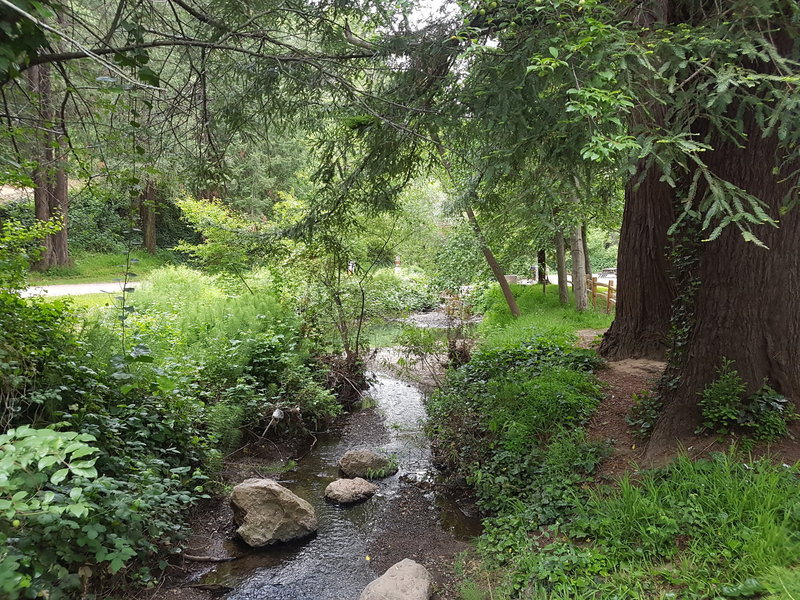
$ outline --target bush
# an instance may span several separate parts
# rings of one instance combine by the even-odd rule
[[[723,364],[717,371],[717,378],[701,392],[701,398],[698,403],[704,420],[703,427],[722,434],[730,433],[737,429],[759,441],[769,441],[785,436],[788,432],[788,422],[797,419],[798,415],[792,403],[769,386],[766,381],[757,393],[749,397],[745,397],[746,385],[738,372],[732,368],[732,361],[723,360]]]
[[[369,281],[367,288],[367,299],[370,314],[381,315],[412,312],[433,309],[438,303],[438,298],[433,291],[427,278],[422,272],[404,269],[398,274],[392,269],[379,269]]]
[[[572,475],[557,483],[548,475],[544,485],[543,474],[552,474],[545,457],[549,448],[563,450],[562,441],[570,436],[581,436],[579,425],[594,411],[600,393],[589,372],[597,363],[591,352],[576,349],[543,336],[512,347],[481,347],[466,365],[449,373],[447,384],[431,396],[428,407],[430,418],[429,426],[438,458],[474,486],[483,509],[502,514],[518,499],[536,497],[537,519],[546,522],[556,517],[563,492],[572,480]],[[600,454],[597,447],[572,437],[570,442],[584,450],[590,471]],[[573,473],[584,472],[573,468]]]
[[[73,375],[75,364],[72,360],[80,351],[78,343],[71,331],[75,324],[75,320],[62,302],[46,302],[40,299],[29,300],[23,299],[14,294],[0,292],[0,356],[0,431],[5,431],[14,422],[22,423],[33,422],[37,415],[51,416],[59,408],[62,396]]]

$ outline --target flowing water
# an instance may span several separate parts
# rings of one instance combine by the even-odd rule
[[[280,478],[280,482],[314,506],[319,522],[319,530],[313,538],[301,542],[248,552],[236,560],[221,564],[203,577],[203,583],[224,585],[235,589],[225,598],[242,600],[356,600],[366,585],[376,577],[367,559],[367,551],[401,486],[432,482],[435,476],[427,440],[422,432],[425,416],[422,392],[416,387],[393,377],[379,374],[366,394],[384,417],[388,438],[379,431],[382,443],[377,445],[377,450],[396,455],[400,469],[396,475],[377,482],[380,488],[375,497],[355,506],[340,506],[325,501],[323,492],[328,484],[339,477],[337,461],[348,449],[364,446],[362,438],[346,427],[348,417],[333,431],[320,437],[312,452],[300,461],[297,468]],[[440,527],[449,530],[459,539],[468,539],[479,533],[480,524],[477,518],[464,515],[453,501],[430,490],[425,497],[430,502],[429,510],[438,511]],[[232,553],[241,554],[242,546],[230,541]]]

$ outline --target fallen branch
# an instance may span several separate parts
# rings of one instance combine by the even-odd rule
[[[202,556],[183,554],[183,559],[194,562],[210,562],[217,563],[233,561],[239,557],[222,557]]]

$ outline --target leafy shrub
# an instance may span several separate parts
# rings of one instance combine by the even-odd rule
[[[599,398],[599,391],[588,372],[597,362],[591,352],[576,349],[548,338],[536,338],[512,347],[481,347],[466,365],[448,374],[447,384],[431,396],[428,406],[431,433],[438,458],[474,486],[484,510],[503,515],[517,500],[526,499],[535,507],[536,522],[551,522],[572,505],[572,492],[568,490],[575,477],[584,478],[586,471],[575,466],[568,457],[567,448],[570,444],[582,450],[586,469],[591,471],[601,455],[599,448],[584,441],[579,426],[592,412]],[[570,464],[566,472],[556,468],[555,464]],[[548,464],[548,455],[555,461]]]
[[[103,185],[87,185],[78,191],[70,193],[69,203],[69,239],[73,250],[103,253],[117,253],[124,252],[126,248],[126,237],[124,232],[130,228],[129,213],[131,209],[131,201],[128,192],[123,193]]]
[[[752,431],[753,438],[759,441],[771,441],[786,436],[788,432],[788,421],[797,420],[799,416],[792,402],[765,383],[761,389],[748,399],[748,402],[738,423]]]
[[[732,369],[732,361],[724,360],[722,365],[717,371],[717,378],[702,391],[699,403],[704,420],[703,427],[719,433],[729,433],[738,428],[759,441],[769,441],[785,436],[788,432],[788,422],[797,419],[798,415],[792,403],[773,389],[765,382],[757,393],[749,397],[744,397],[746,386],[738,371]]]
[[[370,313],[380,315],[428,310],[434,308],[438,303],[438,297],[434,294],[427,278],[422,272],[404,269],[397,273],[392,269],[379,269],[369,281],[366,290]]]
[[[14,294],[0,292],[0,351],[0,428],[2,432],[14,422],[32,422],[35,415],[43,412],[52,414],[59,402],[66,385],[70,380],[74,364],[70,359],[80,350],[71,330],[76,323],[63,302],[50,303],[39,299],[29,300],[23,299]]]
[[[732,361],[723,360],[723,364],[717,371],[717,378],[702,391],[699,403],[704,421],[703,426],[719,433],[728,433],[738,423],[742,401],[746,388],[744,381],[736,370],[732,369]]]
[[[40,241],[45,235],[53,233],[59,230],[59,225],[55,222],[38,222],[27,224],[14,219],[4,220],[0,219],[0,291],[9,292],[26,288],[26,274],[31,262],[38,258],[41,251]]]

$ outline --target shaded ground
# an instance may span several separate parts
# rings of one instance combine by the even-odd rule
[[[595,374],[603,385],[606,394],[587,426],[588,439],[595,441],[610,441],[614,451],[600,466],[598,473],[601,477],[615,478],[630,470],[632,466],[640,461],[644,453],[644,443],[634,437],[626,421],[626,417],[633,406],[633,395],[652,388],[657,383],[667,363],[644,359],[628,359],[620,361],[610,362]]]

